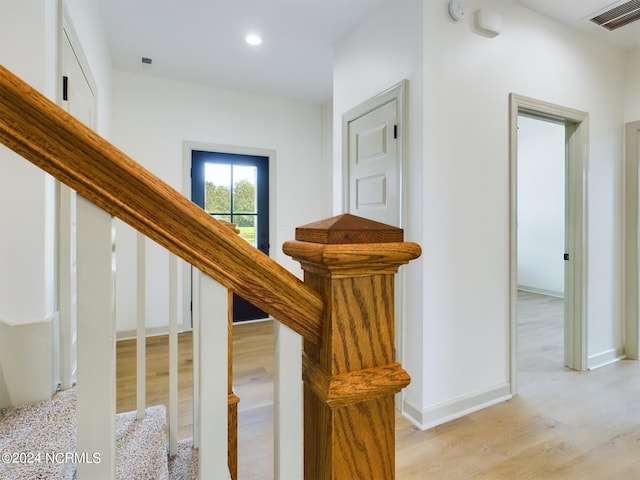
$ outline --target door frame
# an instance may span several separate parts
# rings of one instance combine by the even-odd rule
[[[571,258],[565,267],[565,313],[564,339],[565,363],[567,367],[582,371],[588,369],[587,326],[587,247],[588,243],[587,218],[587,175],[589,128],[589,113],[511,93],[509,97],[509,114],[510,222],[509,232],[510,236],[510,371],[511,395],[517,394],[517,300],[518,286],[517,263],[517,185],[518,135],[517,131],[518,115],[524,114],[537,118],[564,123],[566,127],[565,230],[565,247]]]
[[[625,357],[636,360],[640,358],[640,307],[639,302],[640,236],[638,215],[640,211],[639,187],[640,183],[640,121],[625,124],[624,199],[624,259],[623,263],[624,275],[624,340]]]
[[[191,173],[192,151],[197,150],[233,154],[267,157],[269,170],[269,228],[270,236],[269,243],[273,245],[272,241],[275,230],[277,214],[275,198],[276,187],[275,183],[276,151],[268,149],[192,141],[184,141],[182,148],[182,194],[191,200]],[[191,266],[185,262],[181,262],[182,292],[183,329],[191,330]],[[269,256],[275,259],[275,248],[269,248]]]
[[[400,228],[405,228],[406,208],[404,169],[405,162],[404,153],[409,151],[408,136],[404,134],[408,129],[408,110],[407,105],[409,81],[405,79],[395,85],[342,114],[342,208],[343,212],[349,212],[350,187],[349,176],[349,123],[361,117],[394,100],[397,107],[396,116],[398,127],[398,136],[396,144],[396,154],[398,169],[398,185],[399,199],[398,216]],[[395,279],[395,344],[396,360],[402,364],[404,363],[404,336],[405,324],[403,311],[405,274],[405,270],[401,268]],[[396,397],[396,408],[402,410],[402,400],[403,390]]]
[[[55,289],[56,309],[59,313],[59,324],[56,328],[59,337],[55,343],[54,367],[58,385],[63,389],[71,388],[76,384],[77,371],[76,342],[77,338],[76,325],[76,313],[74,309],[74,299],[76,295],[72,260],[75,256],[76,242],[74,238],[75,212],[75,191],[56,180],[56,197],[57,211],[55,240],[56,244],[56,284]],[[64,109],[63,88],[63,76],[66,72],[63,54],[64,41],[68,41],[89,87],[93,93],[92,118],[90,128],[96,131],[98,115],[98,91],[97,86],[65,2],[59,2],[58,46],[57,85],[56,103]]]

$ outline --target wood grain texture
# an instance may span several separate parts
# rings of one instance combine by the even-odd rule
[[[404,242],[404,231],[399,228],[349,214],[343,214],[296,228],[296,240],[300,241],[325,244],[400,242]]]
[[[339,407],[361,402],[365,399],[373,399],[384,396],[396,394],[410,383],[410,378],[407,372],[401,367],[399,363],[395,363],[385,366],[361,370],[331,377],[327,375],[314,363],[309,361],[303,355],[303,379],[309,386],[314,393],[322,402],[331,407]]]
[[[320,342],[320,324],[323,313],[323,304],[318,295],[276,262],[247,243],[171,187],[4,68],[0,65],[0,141],[110,214],[119,218],[225,286],[246,298],[251,298],[254,304],[314,343]]]
[[[393,479],[395,475],[394,394],[409,383],[409,375],[395,362],[394,343],[394,275],[400,266],[420,255],[420,248],[417,244],[396,242],[382,243],[322,244],[297,241],[285,243],[284,251],[302,264],[305,274],[305,283],[316,290],[325,301],[325,313],[320,346],[304,341],[303,378],[304,382],[305,466],[305,480]]]
[[[228,401],[227,424],[228,426],[227,435],[228,463],[229,471],[232,480],[238,480],[238,405],[240,398],[233,392],[233,298],[234,296],[232,291],[228,289],[227,300],[228,305],[227,312],[228,336],[228,355],[227,364],[228,368],[227,381]],[[234,227],[235,225],[229,223],[227,226],[231,228],[236,234],[240,231]]]
[[[410,242],[402,242],[346,244],[325,244],[297,241],[288,241],[283,244],[283,252],[301,263],[305,271],[329,275],[336,277],[341,270],[345,270],[347,276],[352,277],[360,274],[369,275],[373,272],[395,274],[398,268],[421,255],[421,247],[417,244]],[[360,273],[355,268],[361,268]]]
[[[228,430],[228,463],[227,463],[232,480],[238,480],[238,405],[240,398],[231,392],[228,396],[228,410],[227,414]]]

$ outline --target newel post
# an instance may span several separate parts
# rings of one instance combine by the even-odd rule
[[[419,256],[421,252],[419,245],[403,241],[403,230],[346,214],[296,229],[296,241],[284,243],[284,252],[302,264],[306,282],[324,298],[325,310],[322,338],[319,346],[305,339],[303,357],[304,403],[305,480],[395,479],[395,426],[394,395],[411,382],[409,376],[395,360],[394,349],[394,276],[400,266]]]

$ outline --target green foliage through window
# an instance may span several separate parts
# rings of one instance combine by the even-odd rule
[[[237,214],[256,214],[256,194],[254,184],[243,178],[234,184],[233,199],[233,206],[234,222],[239,227],[254,227],[254,219],[250,216]],[[210,213],[221,214],[231,214],[231,193],[228,186],[221,185],[219,186],[209,181],[205,181],[205,210]]]

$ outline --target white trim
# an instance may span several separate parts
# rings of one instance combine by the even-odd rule
[[[169,329],[168,325],[164,325],[166,326],[146,327],[144,336],[147,338],[158,336],[169,335]],[[127,330],[122,330],[118,332],[116,337],[117,341],[137,339],[137,334],[135,329],[129,329]],[[181,328],[183,325],[179,325],[178,332],[181,333],[186,332],[192,330],[189,328]]]
[[[588,361],[588,369],[591,370],[599,368],[616,362],[625,358],[624,348],[620,348],[616,349],[611,349],[600,353],[595,355],[589,356]]]
[[[519,114],[526,114],[536,118],[547,119],[565,124],[567,133],[567,204],[565,244],[572,259],[565,269],[565,362],[568,367],[578,370],[587,370],[587,278],[587,171],[589,120],[588,113],[564,107],[511,93],[509,97],[510,129],[510,260],[510,373],[511,393],[516,395],[517,387],[517,192],[517,124]]]
[[[550,296],[563,299],[564,297],[564,292],[551,290],[543,289],[536,287],[532,287],[518,284],[517,288],[518,290],[538,294],[543,295]]]
[[[19,327],[32,325],[43,324],[47,324],[55,321],[57,316],[59,316],[59,312],[54,310],[49,316],[44,319],[40,320],[41,319],[25,322],[12,322],[8,320],[0,318],[0,324],[3,324],[9,327]]]
[[[639,300],[640,238],[638,215],[640,211],[639,197],[640,155],[640,121],[626,124],[625,131],[624,191],[623,201],[624,205],[623,267],[624,273],[624,286],[623,290],[624,300],[624,337],[625,353],[629,359],[640,359],[640,329]]]
[[[421,430],[426,430],[450,421],[499,403],[503,402],[512,398],[510,391],[511,388],[508,382],[500,385],[455,398],[449,401],[425,408],[420,408],[408,401],[403,401],[403,416]]]

